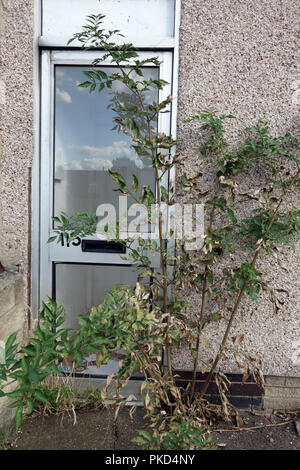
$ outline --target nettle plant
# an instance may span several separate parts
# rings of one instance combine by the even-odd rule
[[[73,344],[71,343],[68,330],[62,327],[65,320],[64,309],[62,305],[58,307],[54,301],[50,299],[47,304],[43,303],[43,307],[40,316],[39,322],[33,333],[33,337],[27,338],[26,345],[18,344],[17,337],[18,332],[13,333],[6,342],[5,347],[5,360],[0,365],[0,397],[7,397],[14,400],[7,407],[16,409],[16,424],[18,429],[22,421],[24,413],[30,415],[34,410],[44,404],[50,404],[49,398],[49,394],[45,388],[44,381],[52,375],[61,373],[59,366],[67,356],[73,353]]]
[[[244,375],[245,381],[251,373],[262,387],[263,379],[259,358],[245,354],[240,347],[244,334],[234,335],[232,328],[245,296],[252,302],[258,302],[261,290],[265,289],[278,311],[277,291],[266,285],[262,274],[257,268],[258,257],[274,252],[281,243],[291,244],[300,230],[300,208],[287,209],[286,202],[290,194],[299,189],[299,141],[290,134],[280,137],[271,137],[267,123],[262,121],[247,131],[248,138],[233,151],[226,140],[224,123],[235,118],[210,109],[199,112],[186,121],[196,127],[198,123],[202,143],[199,154],[200,172],[191,177],[184,172],[185,156],[177,151],[179,142],[170,135],[158,133],[155,126],[160,113],[170,112],[171,96],[161,102],[148,103],[145,96],[150,89],[162,90],[166,83],[162,80],[145,79],[143,73],[144,65],[160,66],[156,57],[142,60],[132,44],[117,44],[113,39],[120,31],[107,31],[102,28],[103,15],[90,15],[83,29],[69,41],[78,40],[84,49],[101,49],[105,54],[92,63],[91,69],[85,72],[87,80],[80,85],[91,93],[112,87],[113,81],[121,82],[132,96],[132,100],[126,103],[114,98],[115,122],[117,129],[131,138],[133,147],[138,157],[147,157],[152,163],[155,180],[155,192],[148,186],[142,186],[134,174],[130,187],[121,173],[109,171],[119,193],[147,206],[150,220],[151,205],[156,204],[157,212],[158,240],[147,239],[136,237],[122,240],[117,229],[113,239],[127,246],[127,258],[139,275],[137,286],[118,286],[111,290],[102,304],[92,308],[88,315],[79,317],[78,330],[57,332],[51,363],[55,366],[46,365],[49,374],[67,356],[79,364],[86,353],[96,352],[98,366],[107,362],[113,353],[123,350],[119,373],[108,378],[107,386],[103,392],[103,398],[107,397],[107,388],[114,379],[118,392],[138,370],[146,377],[141,389],[146,391],[145,406],[154,429],[153,434],[141,430],[137,442],[147,448],[168,449],[209,448],[211,444],[204,434],[203,426],[211,412],[210,406],[204,398],[213,376],[219,388],[223,404],[229,412],[226,396],[228,381],[218,365],[224,354],[233,354]],[[170,233],[170,240],[164,237],[164,206],[170,207],[187,199],[194,204],[203,204],[205,217],[205,233],[201,250],[186,250],[186,240],[176,240],[176,251],[173,244],[177,233]],[[25,374],[31,374],[35,341],[30,339],[29,348],[21,350],[22,362],[12,362],[9,370],[18,379],[23,395],[13,392],[17,398],[18,421],[24,407],[30,411],[38,396],[30,384],[38,385],[44,377],[42,372],[22,383]],[[78,213],[69,215],[63,213],[53,218],[56,223],[55,234],[48,242],[60,242],[64,236],[69,241],[96,233],[98,220],[95,214]],[[176,347],[184,349],[193,361],[193,379],[185,390],[178,386],[172,364],[171,351]],[[206,328],[221,322],[225,331],[216,356],[212,358],[200,354]],[[249,180],[249,170],[260,167],[263,181],[261,189],[242,189],[241,178]],[[163,186],[163,177],[176,165],[179,172],[176,195],[172,184],[169,188]],[[195,391],[197,370],[208,372],[206,381],[199,393]],[[184,298],[192,292],[198,294],[199,304],[195,313]],[[116,68],[116,72],[109,74],[100,69],[101,61],[108,59]],[[204,176],[208,171],[214,175],[211,187],[204,190]],[[160,257],[160,269],[152,268],[152,255]],[[51,300],[44,307],[56,311],[60,308]],[[7,346],[8,364],[10,360],[12,338]],[[117,410],[126,402],[117,400]],[[240,263],[237,256],[241,250],[244,254]],[[194,224],[200,223],[195,217]],[[40,327],[37,334],[42,335]]]

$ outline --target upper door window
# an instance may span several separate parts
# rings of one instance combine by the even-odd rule
[[[133,95],[126,86],[119,82],[114,82],[111,89],[106,88],[99,94],[89,94],[88,89],[77,86],[85,80],[82,66],[70,66],[56,65],[55,70],[55,135],[54,158],[54,215],[58,215],[62,210],[70,214],[77,212],[84,212],[95,213],[100,203],[109,203],[117,208],[119,193],[114,192],[115,184],[107,174],[108,170],[120,173],[131,187],[132,173],[136,175],[141,185],[149,185],[155,195],[154,172],[151,161],[145,157],[139,157],[132,147],[131,139],[122,133],[118,133],[114,128],[113,119],[116,115],[113,110],[120,101],[130,106],[139,104]],[[159,68],[145,67],[143,71],[146,80],[159,78]],[[146,93],[145,100],[149,103],[158,102],[158,91],[153,89]],[[105,73],[110,74],[116,72],[114,67],[101,67]],[[157,133],[157,122],[152,122],[153,132]]]
[[[174,18],[175,0],[100,0],[61,0],[42,0],[43,15],[42,28],[42,35],[54,37],[61,36],[71,36],[80,30],[84,20],[87,15],[100,13],[106,16],[104,27],[111,30],[118,29],[128,38],[134,36],[148,38],[149,42],[154,37],[174,37]]]

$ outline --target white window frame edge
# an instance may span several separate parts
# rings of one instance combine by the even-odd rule
[[[32,178],[32,227],[31,268],[31,310],[33,319],[37,318],[37,314],[41,306],[41,302],[45,297],[40,287],[49,283],[52,285],[52,276],[49,280],[49,273],[51,273],[51,266],[52,260],[48,259],[48,261],[41,259],[41,249],[42,243],[46,243],[45,236],[41,233],[42,219],[48,211],[42,211],[41,196],[41,191],[40,187],[41,183],[40,162],[42,144],[43,138],[45,142],[51,137],[44,134],[41,129],[41,95],[40,70],[42,57],[41,50],[41,46],[45,49],[46,43],[40,38],[41,26],[41,15],[40,0],[34,0],[35,12],[34,71],[34,84],[35,96],[34,103],[35,146]],[[153,42],[153,48],[152,55],[156,53],[156,48],[165,48],[171,50],[173,54],[172,75],[172,94],[173,98],[171,120],[171,135],[176,139],[177,123],[178,72],[179,66],[179,33],[181,13],[181,0],[175,0],[175,11],[174,38],[169,38],[166,40],[158,42],[156,38]],[[173,180],[175,190],[175,168],[172,168],[169,173],[169,180]],[[52,48],[59,47],[53,43],[46,46]],[[51,105],[52,94],[48,95],[49,105]],[[51,132],[52,125],[49,119],[49,132]],[[49,54],[48,57],[46,67],[50,67],[49,58]],[[46,276],[44,269],[49,262]],[[48,145],[53,147],[53,143],[48,141]],[[47,187],[47,193],[48,195],[51,187]],[[65,52],[70,53],[66,47]],[[136,45],[137,49],[142,46]],[[151,49],[148,44],[147,49]]]
[[[41,0],[34,0],[34,41],[33,45],[34,67],[33,83],[34,97],[34,150],[32,171],[31,206],[32,219],[31,220],[31,258],[30,262],[31,266],[31,271],[30,276],[32,285],[27,287],[31,289],[31,303],[30,308],[31,312],[31,320],[36,320],[40,306],[40,120],[40,58],[39,39],[41,32]]]
[[[132,42],[136,48],[143,49],[153,50],[162,49],[173,49],[175,46],[175,37],[156,37],[152,38],[151,42],[139,37],[135,36],[126,36],[126,42]],[[39,46],[43,48],[62,48],[66,49],[81,48],[82,44],[78,40],[74,40],[71,44],[67,44],[70,37],[60,36],[59,38],[54,36],[43,36],[39,38]],[[120,43],[125,42],[117,38],[115,40],[116,43]]]
[[[175,0],[175,6],[174,39],[173,57],[172,80],[172,93],[173,99],[171,111],[171,126],[170,133],[175,140],[177,137],[177,124],[178,102],[179,74],[179,48],[181,16],[181,0]],[[172,167],[170,170],[168,175],[169,179],[169,184],[168,189],[169,191],[170,181],[172,181],[173,185],[173,194],[175,194],[176,188],[176,168]],[[174,254],[176,249],[175,240],[172,238],[169,244],[168,248],[173,250]],[[173,268],[168,265],[167,270],[168,277],[171,278],[172,276]],[[168,291],[169,298],[172,298],[172,286],[169,284]],[[175,157],[176,150],[174,147],[171,154],[171,158]],[[163,361],[166,363],[166,356]],[[168,216],[168,223],[170,223],[170,220]]]

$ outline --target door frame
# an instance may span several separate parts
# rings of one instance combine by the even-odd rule
[[[99,254],[91,253],[82,253],[79,247],[71,246],[67,248],[54,243],[48,244],[47,240],[53,235],[52,223],[53,193],[54,142],[55,120],[55,81],[54,77],[56,65],[79,65],[89,67],[94,59],[104,54],[104,51],[43,50],[41,57],[41,150],[40,171],[41,183],[40,206],[41,210],[40,217],[40,297],[42,301],[53,294],[53,262],[79,263],[109,265],[128,265],[128,261],[121,258],[119,254],[103,253]],[[143,59],[155,56],[162,62],[160,66],[160,77],[169,83],[159,93],[159,101],[166,99],[168,95],[172,95],[173,55],[172,51],[142,51],[139,56]],[[172,129],[172,114],[160,114],[158,122],[158,132],[170,133]],[[168,188],[170,175],[166,174],[163,185]],[[154,268],[159,266],[159,260],[157,256],[151,264]],[[106,66],[113,66],[108,60],[100,64]]]

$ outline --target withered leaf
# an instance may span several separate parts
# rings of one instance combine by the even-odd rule
[[[239,413],[236,413],[236,424],[238,428],[239,428],[243,427],[244,423],[244,422],[242,418]]]
[[[240,342],[242,342],[244,338],[244,334],[242,334],[232,337],[232,340],[235,345],[238,345],[242,343]]]

